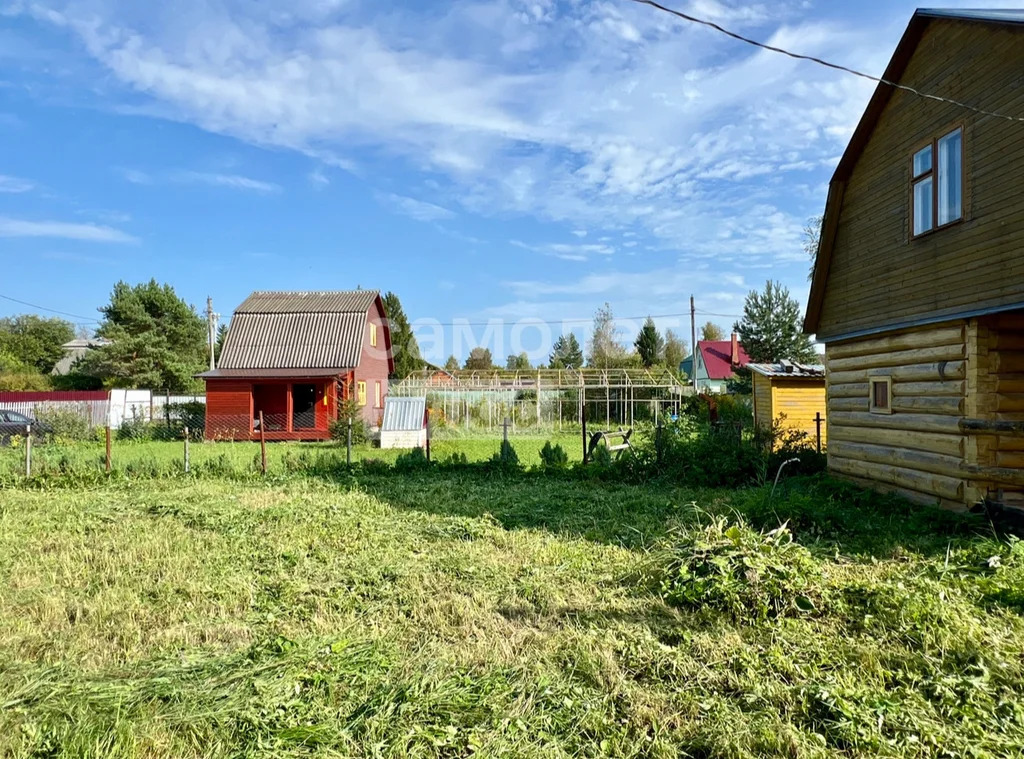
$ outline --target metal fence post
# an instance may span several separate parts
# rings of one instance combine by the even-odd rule
[[[820,412],[816,412],[815,418],[816,430],[816,445],[817,453],[821,453],[822,449],[821,436],[821,428],[822,418]]]
[[[26,435],[25,460],[25,473],[26,477],[31,477],[31,459],[32,435],[31,424],[26,426],[27,437]]]
[[[186,425],[184,428],[184,471],[186,474],[190,472],[189,429]]]

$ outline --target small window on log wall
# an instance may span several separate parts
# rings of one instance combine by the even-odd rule
[[[870,378],[870,411],[874,413],[892,414],[891,402],[892,388],[891,381],[891,377]]]

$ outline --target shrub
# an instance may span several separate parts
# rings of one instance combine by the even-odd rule
[[[43,407],[36,410],[35,417],[38,421],[47,425],[52,429],[51,435],[52,439],[71,441],[90,440],[93,435],[89,421],[80,413],[72,409],[53,407]]]
[[[367,443],[369,439],[367,426],[360,413],[360,407],[356,399],[350,398],[340,403],[338,418],[329,423],[328,430],[332,439],[342,443],[346,443],[348,434],[350,419],[351,421],[352,445],[361,445]]]
[[[731,524],[724,518],[715,516],[708,525],[680,533],[679,540],[654,554],[655,567],[653,572],[659,591],[669,604],[685,607],[709,607],[729,613],[738,620],[753,618],[761,619],[813,611],[820,600],[818,566],[806,548],[794,542],[788,528],[784,525],[768,532],[757,532],[741,520]]]
[[[551,441],[546,441],[540,451],[541,467],[545,469],[564,469],[568,467],[568,455],[559,443],[552,446]]]
[[[429,464],[425,452],[422,448],[417,447],[399,455],[396,459],[394,466],[396,471],[411,471],[426,468]]]
[[[487,463],[489,468],[503,472],[511,472],[520,470],[520,463],[519,458],[515,450],[509,441],[503,440],[500,448]]]

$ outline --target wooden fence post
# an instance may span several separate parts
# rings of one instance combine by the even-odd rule
[[[186,425],[184,428],[184,471],[186,474],[190,472],[189,429]]]
[[[427,462],[430,463],[431,459],[431,422],[429,409],[427,409],[425,422],[426,432],[426,440],[425,453]]]
[[[261,462],[261,471],[264,476],[267,471],[266,446],[264,416],[262,409],[259,414],[260,432]]]
[[[26,429],[25,464],[25,477],[31,477],[31,460],[32,438],[32,434],[31,423],[25,427]]]
[[[105,429],[105,465],[106,473],[110,474],[112,468],[111,453],[111,429],[108,422]]]
[[[351,466],[352,448],[352,417],[349,415],[347,423],[347,464]]]
[[[816,430],[816,445],[817,453],[822,453],[821,428],[822,418],[820,412],[816,412],[815,418]]]

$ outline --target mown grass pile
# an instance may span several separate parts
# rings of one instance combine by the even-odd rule
[[[665,484],[637,486],[546,476],[410,466],[401,473],[246,482],[203,479],[116,480],[82,489],[7,488],[0,497],[0,756],[188,757],[269,756],[959,757],[1018,756],[1024,743],[1024,549],[970,518],[922,509],[820,479],[789,483],[770,500],[767,490],[688,490]]]

